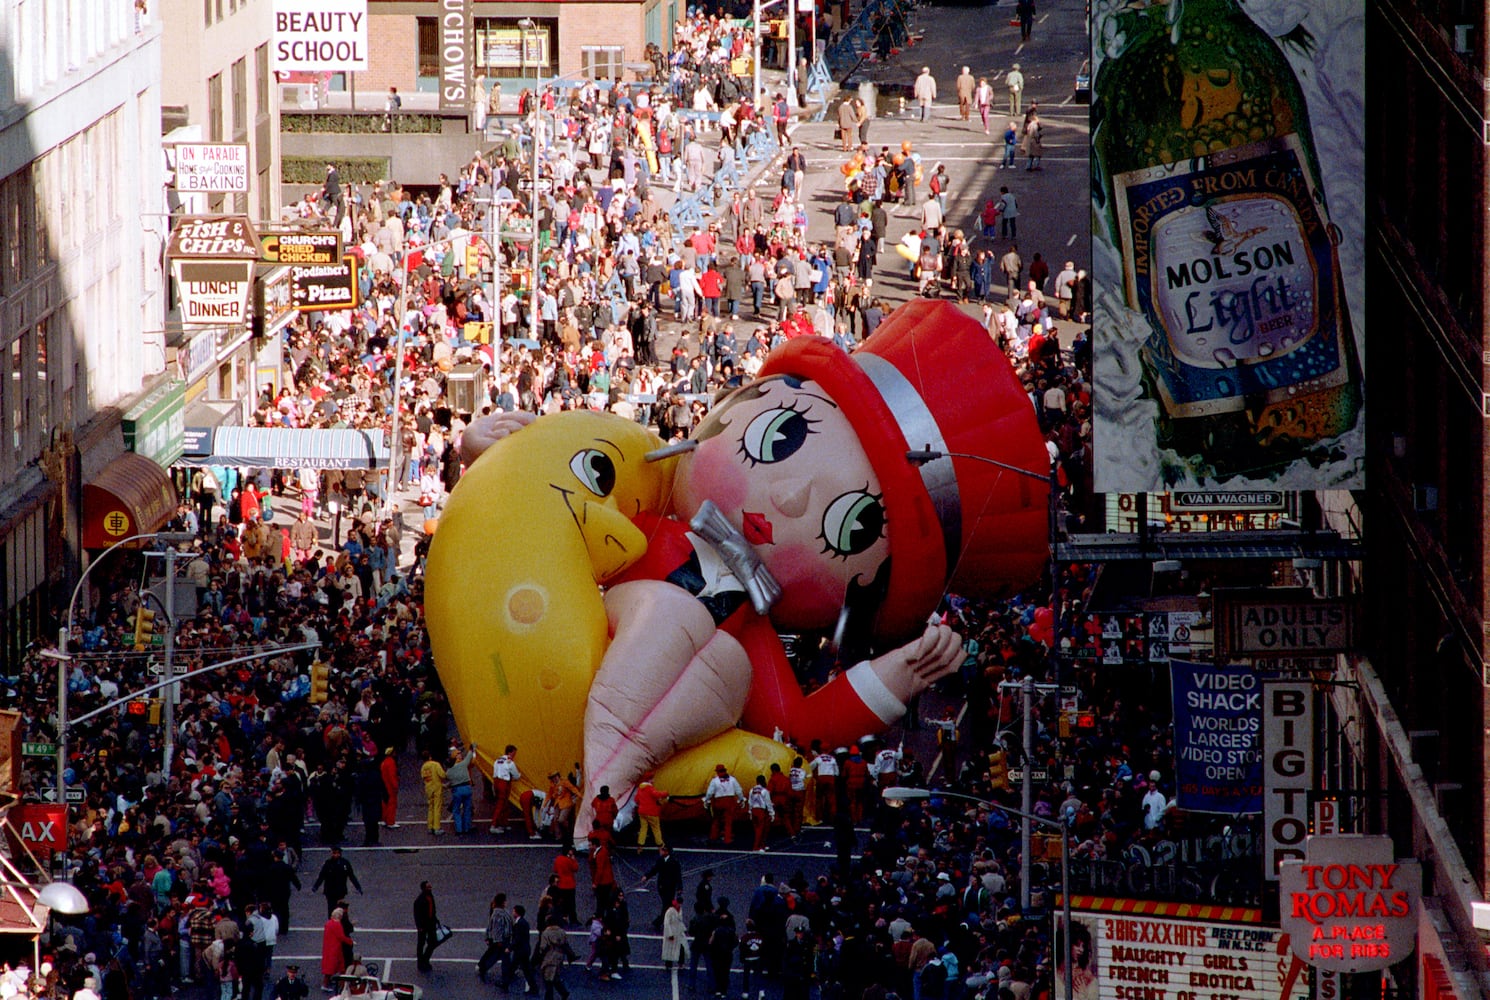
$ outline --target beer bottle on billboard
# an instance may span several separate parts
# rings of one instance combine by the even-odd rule
[[[1148,328],[1141,350],[1145,388],[1159,404],[1158,442],[1187,459],[1196,456],[1217,475],[1265,476],[1355,426],[1361,406],[1361,371],[1338,262],[1339,230],[1329,221],[1306,103],[1282,49],[1231,0],[1153,0],[1117,14],[1121,49],[1102,62],[1093,90],[1094,197],[1122,255],[1125,301],[1146,319]]]

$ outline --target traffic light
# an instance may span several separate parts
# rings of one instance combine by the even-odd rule
[[[325,663],[317,661],[312,665],[310,674],[311,682],[308,700],[310,704],[323,704],[329,699],[329,666]]]
[[[1007,756],[1003,750],[995,749],[988,753],[990,784],[996,791],[1007,791],[1010,787],[1008,775]]]
[[[148,705],[147,720],[149,725],[155,726],[160,725],[162,721],[163,703],[161,699],[157,698],[149,699]]]
[[[134,646],[135,651],[143,651],[152,644],[155,631],[155,612],[142,607],[137,610],[135,617]]]

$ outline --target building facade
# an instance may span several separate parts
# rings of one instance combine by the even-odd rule
[[[164,292],[160,261],[166,227],[160,135],[161,34],[159,20],[142,4],[78,0],[3,0],[0,4],[0,371],[0,636],[0,666],[10,668],[44,625],[83,556],[84,486],[101,481],[129,492],[137,484],[141,504],[165,477],[130,479],[126,450],[123,416],[166,368],[162,321]],[[140,524],[137,506],[109,525]]]
[[[686,9],[682,0],[615,0],[608,2],[488,2],[484,0],[463,0],[455,5],[470,17],[472,77],[500,83],[505,94],[513,94],[536,79],[572,75],[603,79],[621,79],[627,63],[641,62],[648,42],[668,47],[673,25]],[[333,91],[356,86],[359,107],[377,107],[391,85],[404,94],[438,96],[440,86],[442,34],[441,26],[448,0],[371,0],[369,7],[369,50],[371,70],[351,80],[333,79]],[[530,18],[534,24],[525,34],[520,22]]]
[[[1341,777],[1363,792],[1359,805],[1378,831],[1392,832],[1400,853],[1409,846],[1432,873],[1433,915],[1441,933],[1420,935],[1415,995],[1475,995],[1486,987],[1486,955],[1468,911],[1490,883],[1490,715],[1487,711],[1487,504],[1486,421],[1490,414],[1490,329],[1487,325],[1486,158],[1490,136],[1485,5],[1477,0],[1383,0],[1366,5],[1370,92],[1367,104],[1368,278],[1368,486],[1347,516],[1364,522],[1367,559],[1359,571],[1364,588],[1367,651],[1360,698],[1342,698],[1333,725],[1350,734],[1346,719],[1373,719]],[[1472,992],[1433,993],[1434,968],[1478,977]],[[1414,808],[1387,808],[1406,799]]]
[[[196,141],[247,143],[251,178],[248,194],[221,194],[208,197],[201,211],[248,213],[255,220],[277,220],[279,203],[280,116],[269,50],[274,28],[272,0],[159,0],[164,46],[169,55],[162,72],[163,133],[169,135],[179,129],[195,127]]]
[[[279,221],[281,173],[281,124],[278,88],[270,56],[275,21],[273,0],[161,0],[167,58],[162,77],[163,131],[169,156],[171,142],[221,142],[246,144],[250,178],[248,193],[171,194],[172,211],[245,214],[258,225]],[[263,337],[253,338],[247,328],[179,327],[179,308],[168,315],[168,352],[174,363],[174,374],[184,385],[185,425],[201,432],[218,426],[242,423],[255,392],[264,384],[279,385],[278,344]]]

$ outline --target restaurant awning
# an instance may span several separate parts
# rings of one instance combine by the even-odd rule
[[[205,465],[284,469],[370,469],[386,467],[389,459],[382,430],[218,427],[212,432],[210,445],[205,454],[187,455],[180,464],[199,466]]]
[[[153,460],[132,452],[126,452],[112,461],[90,482],[84,484],[82,500],[83,523],[82,544],[85,549],[103,549],[129,536],[157,531],[173,517],[179,501],[174,485],[165,470]]]

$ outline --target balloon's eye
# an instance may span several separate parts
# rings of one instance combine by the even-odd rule
[[[585,487],[597,496],[602,498],[609,496],[616,484],[616,470],[613,460],[604,452],[594,449],[587,449],[574,455],[570,462],[570,469]]]
[[[810,426],[817,422],[807,418],[805,412],[790,408],[774,408],[762,412],[753,418],[746,427],[740,442],[741,452],[752,464],[780,462],[797,452],[812,431]]]
[[[821,538],[825,544],[825,551],[844,557],[864,552],[882,537],[885,519],[881,497],[864,491],[856,491],[839,496],[828,505],[823,514]]]

